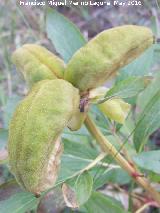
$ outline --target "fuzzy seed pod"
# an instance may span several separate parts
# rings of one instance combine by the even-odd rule
[[[41,80],[50,79],[63,78],[64,74],[64,68],[65,66],[63,61],[58,57],[43,47],[35,44],[28,44],[24,45],[15,51],[12,56],[12,60],[13,62],[16,66],[23,74],[25,79],[29,85],[30,87],[35,83]]]
[[[38,195],[43,191],[53,186],[56,180],[60,158],[62,151],[62,147],[60,141],[60,136],[63,130],[66,126],[79,106],[79,91],[69,83],[63,80],[58,79],[54,80],[44,80],[36,84],[26,98],[20,103],[15,112],[10,124],[8,149],[9,153],[9,163],[11,171],[15,176],[20,185],[26,190]]]
[[[98,105],[99,108],[104,114],[105,115],[109,118],[117,122],[122,124],[124,123],[127,116],[130,110],[131,106],[131,105],[125,102],[122,99],[114,98],[112,99],[111,99],[103,103]]]
[[[104,97],[108,89],[109,88],[103,87],[99,87],[91,90],[87,93],[81,97],[80,102],[79,108],[72,117],[72,118],[68,124],[68,128],[73,131],[80,129],[84,122],[87,116],[87,114],[89,110],[90,106],[92,103],[96,103]]]
[[[67,126],[71,131],[75,131],[79,130],[82,126],[86,118],[87,114],[87,112],[88,110],[84,111],[86,112],[80,112],[80,111],[79,107],[72,117]]]
[[[152,33],[150,29],[145,27],[139,26],[130,25],[126,25],[103,31],[76,52],[68,63],[65,74],[65,79],[70,82],[76,87],[80,89],[83,92],[102,85],[107,80],[111,77],[115,76],[118,70],[129,63],[143,53],[147,48],[153,44],[154,38]]]

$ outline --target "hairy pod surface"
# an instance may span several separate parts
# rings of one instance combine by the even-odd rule
[[[87,110],[84,112],[80,112],[80,109],[78,108],[73,115],[67,126],[71,131],[75,131],[79,130],[82,126],[86,118],[88,110]]]
[[[35,83],[41,80],[50,79],[63,78],[65,66],[63,61],[58,57],[43,47],[35,44],[28,44],[24,45],[15,51],[12,56],[12,60],[16,67],[21,71],[24,76],[25,80],[28,82],[29,86],[31,86]]]
[[[102,98],[104,98],[105,95],[108,89],[109,88],[103,87],[98,87],[94,89],[93,89],[81,96],[79,108],[72,117],[72,118],[68,124],[68,128],[73,131],[80,129],[84,122],[87,116],[87,114],[89,110],[91,104],[96,103]]]
[[[153,44],[154,38],[152,33],[150,29],[145,27],[140,26],[128,25],[117,27],[104,31],[99,34],[76,52],[68,63],[65,74],[65,79],[70,82],[76,87],[80,89],[80,91],[84,91],[92,89],[102,85],[107,80],[111,77],[115,76],[118,70],[129,63],[141,54],[150,46]]]
[[[103,103],[98,105],[98,106],[100,110],[101,111],[109,118],[117,122],[122,124],[124,123],[127,116],[131,108],[131,105],[125,102],[121,99],[115,98],[108,100],[107,101]]]
[[[73,114],[77,109],[79,105],[79,93],[78,89],[74,88],[70,83],[60,79],[54,80],[44,80],[36,84],[28,95],[18,106],[11,121],[9,131],[9,141],[8,145],[9,157],[9,163],[11,171],[15,176],[20,185],[25,189],[35,194],[38,194],[54,185],[58,171],[59,162],[62,149],[60,141],[60,136],[63,130],[67,125]]]

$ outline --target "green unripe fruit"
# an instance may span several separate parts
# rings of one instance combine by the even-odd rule
[[[25,189],[35,194],[38,194],[54,185],[57,176],[60,157],[62,151],[62,147],[60,143],[60,136],[63,130],[66,126],[79,106],[79,94],[78,89],[74,88],[71,84],[63,80],[57,79],[55,80],[44,80],[36,84],[28,95],[18,106],[11,121],[9,131],[9,141],[8,145],[9,157],[9,164],[12,172],[21,186]]]
[[[63,78],[64,74],[64,68],[65,66],[63,61],[58,57],[43,47],[35,44],[27,44],[25,45],[24,45],[13,53],[12,58],[13,63],[15,64],[19,71],[21,71],[24,76],[25,80],[26,80],[30,87],[35,83],[41,80],[50,79]]]
[[[81,91],[86,91],[95,88],[104,84],[106,80],[116,75],[117,71],[122,67],[126,65],[139,56],[150,46],[153,44],[154,38],[152,33],[150,29],[145,27],[140,26],[128,25],[117,27],[103,31],[76,52],[68,63],[65,74],[65,79],[70,82]]]
[[[87,111],[85,112],[80,112],[80,109],[77,109],[77,110],[72,117],[67,126],[71,131],[75,131],[79,130],[82,126],[85,120],[87,115]]]
[[[131,106],[131,105],[125,102],[121,99],[115,98],[108,100],[107,101],[103,103],[98,105],[99,108],[104,114],[105,115],[109,118],[119,123],[124,124],[126,118],[130,110]]]

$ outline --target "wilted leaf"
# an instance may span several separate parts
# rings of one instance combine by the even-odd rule
[[[44,195],[43,198],[38,206],[38,208],[37,212],[33,212],[36,213],[58,213],[63,212],[64,209],[66,205],[65,204],[63,196],[61,187],[59,187],[61,186],[57,187],[50,191],[46,194],[45,193],[45,197]]]
[[[67,206],[73,208],[78,208],[79,206],[77,202],[76,196],[74,191],[72,190],[70,186],[65,183],[62,185],[62,190],[64,199]]]

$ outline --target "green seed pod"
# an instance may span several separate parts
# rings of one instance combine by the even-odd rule
[[[98,106],[100,110],[101,111],[109,118],[117,122],[122,124],[124,123],[127,116],[130,110],[131,106],[131,105],[125,102],[122,99],[114,98],[112,99],[111,99],[103,103],[98,105]]]
[[[92,103],[96,103],[104,97],[108,89],[105,87],[99,87],[91,90],[87,93],[82,96],[80,102],[79,108],[72,117],[72,118],[68,124],[68,128],[73,131],[80,129],[84,122],[87,116],[87,114],[89,110],[89,108]]]
[[[80,109],[77,109],[77,110],[72,117],[67,126],[71,131],[75,131],[79,130],[82,126],[85,120],[87,115],[87,111],[83,112],[80,112]]]
[[[73,114],[77,109],[79,105],[79,94],[78,89],[74,88],[71,84],[63,80],[58,79],[54,80],[44,80],[36,84],[26,98],[20,103],[15,112],[10,124],[8,149],[9,153],[9,163],[11,171],[15,176],[20,185],[26,190],[38,195],[43,191],[53,186],[55,182],[58,171],[58,168],[62,147],[60,143],[60,136],[63,130],[67,125]]]
[[[122,67],[126,65],[143,53],[147,48],[153,44],[154,38],[151,30],[145,27],[139,26],[130,25],[126,25],[103,31],[76,52],[68,63],[65,74],[65,79],[70,82],[76,87],[80,89],[80,91],[86,91],[97,87],[102,85],[107,80],[111,77],[115,76],[118,70]]]
[[[12,56],[12,60],[13,62],[16,66],[23,74],[25,79],[28,83],[30,87],[35,83],[41,80],[50,79],[63,78],[64,74],[64,68],[65,66],[63,61],[45,48],[41,46],[34,44],[28,44],[24,45],[15,51]]]

